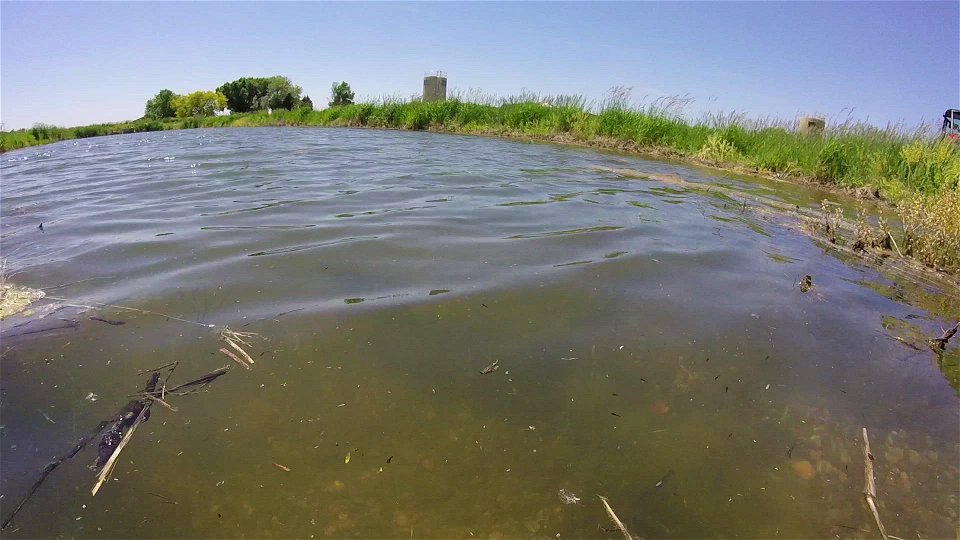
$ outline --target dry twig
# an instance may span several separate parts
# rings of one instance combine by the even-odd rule
[[[610,506],[606,497],[598,495],[604,507],[606,512],[611,520],[617,528],[623,535],[625,540],[634,540],[623,523],[618,517]]]
[[[864,443],[863,449],[865,462],[865,483],[864,494],[867,504],[871,511],[879,529],[880,534],[884,540],[890,539],[881,520],[875,503],[876,491],[873,469],[873,456],[870,451],[869,440],[865,426],[862,430],[862,435]]]
[[[178,409],[165,401],[160,397],[153,396],[151,395],[147,395],[146,398],[158,403],[173,412],[178,412]]]
[[[260,335],[252,332],[237,332],[225,327],[220,333],[220,340],[227,344],[237,352],[242,357],[243,361],[238,358],[224,349],[219,349],[248,369],[255,363],[253,359],[243,347],[250,348],[251,344],[247,340]]]
[[[219,351],[233,360],[245,369],[250,370],[253,368],[232,352],[225,348],[220,348]]]

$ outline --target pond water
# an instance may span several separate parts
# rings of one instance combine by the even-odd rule
[[[31,316],[3,321],[0,507],[5,520],[45,467],[144,388],[149,368],[180,361],[169,384],[185,382],[226,364],[234,369],[197,394],[167,397],[176,412],[157,405],[123,451],[111,479],[93,498],[95,442],[55,470],[4,531],[5,537],[454,537],[459,538],[618,537],[597,495],[604,495],[631,533],[644,537],[877,537],[876,526],[863,501],[862,426],[871,434],[880,514],[889,533],[905,538],[956,536],[960,424],[955,343],[942,358],[904,338],[904,328],[932,336],[958,312],[957,299],[928,286],[908,285],[835,252],[761,209],[766,201],[818,209],[824,192],[588,149],[439,134],[345,129],[251,128],[150,133],[72,141],[2,155],[2,251],[15,281],[48,293]],[[248,341],[254,368],[245,370],[219,351],[222,327],[259,334]],[[932,301],[912,306],[905,291]],[[809,292],[798,287],[806,274],[813,278]]]

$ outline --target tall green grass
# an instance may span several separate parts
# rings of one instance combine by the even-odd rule
[[[155,131],[160,131],[166,129],[180,129],[185,127],[182,122],[176,121],[139,120],[130,122],[99,124],[68,128],[39,124],[32,128],[12,131],[0,131],[0,152],[4,152],[34,146],[48,144],[64,140],[110,135]]]

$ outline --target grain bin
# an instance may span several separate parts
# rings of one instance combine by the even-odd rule
[[[441,71],[437,74],[424,77],[423,86],[423,101],[427,102],[436,101],[441,101],[446,99],[447,79]]]
[[[798,132],[804,135],[821,135],[825,129],[825,119],[820,117],[806,116],[798,118],[797,127]]]

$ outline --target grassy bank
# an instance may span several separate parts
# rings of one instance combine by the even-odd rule
[[[895,203],[909,201],[910,216],[929,215],[943,225],[915,226],[908,233],[929,236],[926,229],[937,230],[938,240],[930,240],[920,252],[939,251],[935,257],[918,257],[925,262],[944,268],[960,269],[960,246],[949,235],[960,228],[953,210],[960,187],[960,145],[919,134],[849,122],[829,128],[823,136],[804,136],[779,121],[750,121],[739,115],[709,115],[692,122],[681,116],[683,100],[661,100],[646,108],[631,107],[624,93],[614,93],[605,102],[590,108],[581,97],[545,97],[530,95],[500,100],[452,100],[436,102],[389,100],[316,110],[303,109],[160,121],[141,121],[70,128],[39,127],[28,130],[0,133],[0,149],[7,150],[73,138],[132,132],[205,127],[284,126],[332,126],[373,127],[530,137],[657,153],[782,178],[814,181],[880,197]],[[921,245],[915,235],[913,245]]]
[[[98,124],[67,128],[48,125],[37,125],[32,128],[12,131],[0,131],[0,153],[28,147],[48,144],[66,140],[130,133],[157,131],[168,129],[182,129],[182,122],[174,119],[162,121],[155,121],[141,120],[126,122]]]

